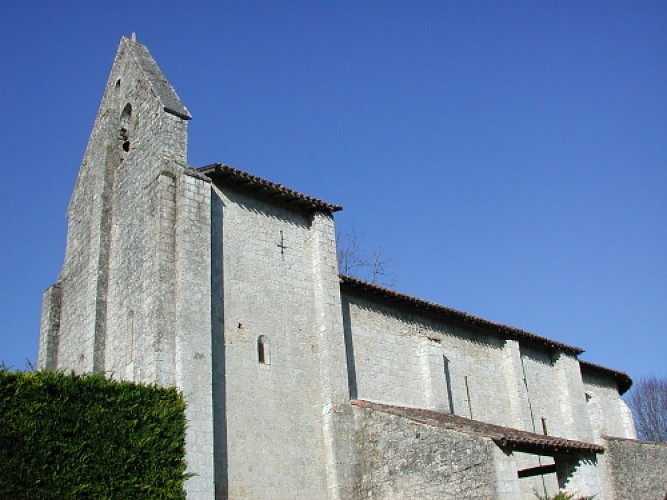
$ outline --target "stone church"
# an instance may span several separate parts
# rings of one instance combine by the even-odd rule
[[[333,215],[342,208],[220,163],[195,168],[186,159],[188,111],[147,50],[132,37],[120,42],[68,208],[68,233],[65,259],[59,279],[44,294],[39,357],[40,369],[104,372],[113,378],[178,387],[186,396],[188,422],[186,456],[189,471],[195,474],[186,484],[188,498],[339,499],[384,498],[526,498],[563,489],[597,498],[627,498],[626,491],[637,491],[649,471],[631,461],[639,449],[665,464],[665,449],[636,442],[632,416],[620,397],[632,384],[627,374],[579,360],[580,348],[338,274]]]

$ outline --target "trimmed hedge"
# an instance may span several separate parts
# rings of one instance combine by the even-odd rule
[[[166,498],[185,498],[183,486],[186,479],[184,455],[185,404],[177,390],[107,380],[100,374],[81,376],[50,372],[23,373],[0,370],[0,498],[29,499],[66,498]]]

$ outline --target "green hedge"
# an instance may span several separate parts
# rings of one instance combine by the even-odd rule
[[[0,370],[0,498],[22,499],[129,498],[184,498],[183,484],[186,479],[184,457],[185,405],[181,396],[176,390],[107,380],[101,375],[80,376],[49,372],[20,373]]]

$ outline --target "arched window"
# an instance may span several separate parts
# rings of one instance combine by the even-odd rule
[[[270,351],[270,347],[269,342],[267,336],[262,335],[257,338],[257,348],[258,362],[262,364],[271,365]]]

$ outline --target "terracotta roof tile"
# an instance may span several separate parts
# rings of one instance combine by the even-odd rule
[[[530,453],[549,455],[572,453],[603,453],[605,448],[601,445],[540,434],[469,419],[464,417],[436,411],[391,405],[362,400],[353,400],[352,404],[356,407],[378,411],[403,417],[423,424],[491,438],[499,447]]]
[[[274,183],[248,173],[220,163],[199,168],[198,171],[208,176],[214,181],[266,200],[308,211],[321,211],[331,213],[342,210],[341,206],[328,203],[290,189],[280,184]]]
[[[467,324],[472,326],[491,330],[499,334],[503,337],[527,341],[544,345],[550,348],[569,352],[576,355],[582,353],[583,349],[543,337],[534,334],[514,327],[494,322],[434,303],[429,302],[357,279],[346,275],[340,275],[341,288],[346,291],[376,298],[386,301],[393,305],[404,305],[417,312],[429,313],[437,317],[444,318]]]

